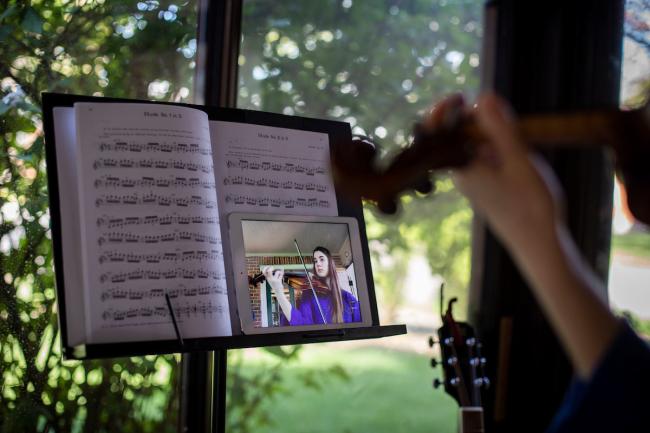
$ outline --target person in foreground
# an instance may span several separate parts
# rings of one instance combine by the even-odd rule
[[[479,100],[473,113],[488,140],[480,144],[477,157],[470,165],[453,173],[455,183],[507,249],[528,283],[573,365],[576,377],[550,427],[548,432],[631,432],[650,431],[650,420],[646,412],[650,404],[650,350],[647,344],[634,333],[624,321],[613,314],[600,294],[605,292],[600,281],[583,260],[564,223],[560,187],[551,169],[541,158],[529,153],[517,134],[513,115],[506,103],[494,94],[484,94]],[[451,115],[464,109],[462,96],[454,95],[437,105],[426,119],[429,127],[438,127]]]
[[[326,287],[327,294],[316,292],[316,298],[311,290],[303,291],[298,307],[293,307],[284,292],[283,280],[284,270],[275,270],[271,267],[264,268],[263,272],[267,281],[271,286],[280,306],[282,313],[280,320],[281,326],[290,326],[358,322],[361,320],[358,300],[349,292],[340,288],[336,275],[336,268],[331,254],[328,249],[320,246],[313,249],[313,259],[315,275],[311,276],[312,280],[317,280],[320,285]]]

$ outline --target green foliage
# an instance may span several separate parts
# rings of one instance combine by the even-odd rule
[[[633,230],[624,234],[614,234],[612,237],[612,252],[619,251],[643,258],[650,258],[650,233],[637,230],[638,231]]]
[[[243,107],[346,121],[352,125],[354,133],[368,135],[381,144],[382,152],[389,155],[407,145],[413,122],[433,102],[452,92],[464,92],[470,101],[478,89],[478,80],[481,2],[435,2],[424,0],[285,2],[258,0],[244,3],[243,38],[240,65],[239,105]],[[397,310],[403,296],[406,271],[411,255],[425,252],[432,271],[446,279],[450,295],[459,296],[464,307],[469,273],[471,210],[446,177],[437,180],[438,192],[433,198],[402,197],[402,212],[399,218],[386,218],[369,208],[366,213],[366,222],[372,250],[374,275],[381,305],[391,313]]]
[[[40,92],[51,91],[113,96],[180,100],[190,94],[195,43],[196,11],[193,5],[167,2],[98,1],[74,2],[44,0],[36,2],[2,1],[0,19],[0,91],[0,296],[0,373],[3,379],[0,394],[0,432],[50,432],[113,431],[118,425],[121,431],[175,431],[175,418],[178,411],[176,384],[178,380],[178,357],[156,356],[83,362],[61,362],[60,335],[57,324],[46,174]]]
[[[432,371],[427,356],[379,347],[362,347],[352,348],[333,343],[305,346],[300,355],[300,361],[281,371],[282,385],[292,391],[262,404],[262,408],[269,410],[269,421],[274,428],[260,428],[259,431],[281,431],[285,433],[365,432],[384,433],[455,432],[456,428],[457,403],[444,392],[433,390],[430,379],[441,375],[440,367]],[[342,363],[349,378],[344,382],[328,380],[317,389],[303,387],[301,377],[305,374],[310,374],[316,379],[329,376],[331,369]],[[251,375],[266,370],[271,361],[265,357],[251,357],[244,360],[244,367]]]
[[[336,363],[325,368],[296,368],[295,364],[303,351],[303,346],[293,346],[289,347],[268,347],[259,350],[265,361],[263,368],[251,368],[250,360],[246,358],[247,351],[228,351],[228,405],[226,421],[226,432],[251,433],[260,429],[278,426],[271,406],[275,404],[281,394],[283,401],[298,389],[305,390],[322,391],[332,384],[332,379],[346,382],[351,379],[344,368]]]

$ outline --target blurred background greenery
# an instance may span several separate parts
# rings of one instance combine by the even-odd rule
[[[0,274],[0,371],[3,379],[0,397],[0,432],[113,432],[117,426],[124,432],[177,431],[179,356],[160,356],[81,362],[61,362],[55,295],[40,93],[46,91],[135,98],[189,100],[192,90],[197,12],[195,4],[185,3],[132,2],[2,1],[0,8],[0,84],[2,95],[0,106]]]
[[[179,403],[180,355],[169,355],[79,362],[61,361],[52,261],[40,93],[45,91],[184,102],[192,102],[196,52],[197,2],[191,1],[0,1],[0,242],[0,432],[111,432],[118,426],[124,432],[176,432]],[[461,298],[457,314],[464,317],[469,276],[471,210],[446,176],[437,177],[435,198],[403,197],[400,218],[384,218],[368,207],[365,213],[382,323],[407,323],[410,335],[371,342],[230,351],[228,359],[228,432],[277,431],[454,431],[455,409],[451,399],[430,390],[431,379],[437,374],[428,367],[426,339],[438,323],[437,285],[444,277],[449,295]],[[237,105],[246,108],[345,121],[351,124],[353,133],[367,135],[379,143],[383,152],[393,153],[408,143],[413,122],[432,102],[452,92],[462,92],[471,102],[479,87],[482,1],[476,0],[348,0],[292,1],[248,0],[244,2]],[[649,255],[648,234],[636,229],[614,240],[614,245],[635,255]],[[640,327],[646,322],[631,312]],[[300,420],[288,427],[286,419]]]

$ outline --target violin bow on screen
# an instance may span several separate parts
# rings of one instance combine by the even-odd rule
[[[433,186],[429,178],[433,170],[463,167],[471,161],[476,153],[477,144],[486,140],[473,115],[464,113],[459,106],[455,111],[451,109],[442,125],[432,130],[426,129],[420,124],[415,125],[413,143],[395,156],[385,168],[380,168],[374,163],[378,153],[373,144],[367,140],[356,140],[356,145],[336,150],[333,155],[332,172],[338,184],[346,186],[341,190],[356,198],[361,197],[375,203],[383,213],[393,213],[397,211],[398,196],[404,191],[413,190],[426,194],[432,191]],[[640,108],[626,111],[614,109],[523,115],[515,123],[522,141],[532,144],[538,150],[557,148],[593,148],[597,146],[609,145],[614,151],[617,170],[627,190],[628,206],[638,220],[650,225],[650,169],[650,108],[648,104]]]
[[[294,243],[298,253],[306,275],[311,290],[315,301],[319,311],[323,324],[327,324],[325,317],[317,296],[312,282],[311,277],[307,269],[300,249],[298,243],[296,239],[294,239]]]

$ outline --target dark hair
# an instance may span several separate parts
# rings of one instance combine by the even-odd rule
[[[330,290],[333,302],[332,321],[334,323],[343,323],[343,308],[342,295],[340,287],[338,284],[336,269],[331,253],[326,247],[318,246],[312,251],[312,257],[315,252],[320,252],[324,254],[328,261],[328,271],[326,276],[324,277],[325,283]]]

